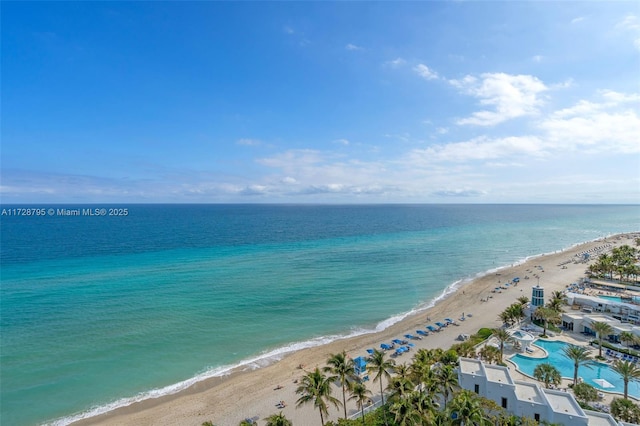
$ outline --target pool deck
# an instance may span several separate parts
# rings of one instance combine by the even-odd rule
[[[504,360],[514,381],[534,383],[540,383],[536,379],[521,372],[517,368],[516,364],[510,359],[513,355],[518,354],[524,355],[533,358],[543,358],[547,356],[546,351],[536,346],[535,347],[535,340],[531,348],[535,351],[531,353],[524,353],[518,350],[514,350],[513,345],[505,345],[504,354]],[[545,340],[550,341],[558,341],[573,344],[580,346],[588,346],[591,340],[581,335],[565,334],[564,333]],[[613,393],[597,388],[599,394],[604,396],[597,402],[609,405],[614,398],[620,398],[622,395],[618,393]],[[572,379],[561,378],[561,384],[554,388],[566,392],[570,391],[569,385],[573,383]],[[629,394],[629,398],[633,401],[640,401],[640,400]]]

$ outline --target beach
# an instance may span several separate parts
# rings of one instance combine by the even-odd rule
[[[409,316],[380,332],[334,341],[328,344],[290,353],[278,361],[261,368],[240,367],[223,377],[214,377],[195,384],[184,391],[154,399],[149,399],[90,418],[73,423],[77,425],[199,425],[208,420],[217,425],[236,425],[245,418],[264,418],[281,411],[295,424],[320,425],[319,413],[309,404],[296,409],[296,382],[301,376],[317,367],[323,368],[329,355],[345,350],[351,358],[367,355],[366,348],[379,348],[380,344],[416,331],[445,318],[453,318],[458,325],[451,325],[420,340],[412,340],[415,345],[412,351],[396,358],[396,363],[410,363],[412,355],[419,348],[449,348],[460,334],[472,334],[482,327],[492,328],[502,326],[497,315],[520,296],[531,298],[532,287],[539,285],[544,288],[546,298],[555,290],[563,290],[570,284],[584,277],[588,263],[574,262],[583,252],[597,253],[598,248],[606,251],[625,244],[636,246],[630,233],[581,244],[564,251],[531,258],[525,262],[508,266],[461,284],[456,290],[431,308]],[[499,292],[491,292],[497,287],[510,282],[516,277],[520,278],[519,283]],[[342,409],[329,408],[329,420],[336,420],[342,416]],[[371,381],[367,383],[374,397],[379,393],[379,383]],[[347,412],[351,414],[357,411],[354,402],[347,402]],[[335,385],[333,396],[342,400],[341,390]],[[282,410],[276,406],[282,400],[286,405]],[[465,320],[459,321],[464,312]]]

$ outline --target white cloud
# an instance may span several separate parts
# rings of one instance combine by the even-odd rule
[[[539,55],[536,55],[532,57],[532,60],[537,63],[543,62],[541,61],[544,59],[543,56]]]
[[[616,24],[616,28],[626,30],[640,30],[640,23],[637,17],[637,16],[631,14],[629,15],[628,15],[619,22]]]
[[[333,141],[334,143],[346,146],[350,144],[350,141],[346,139],[338,139]]]
[[[517,117],[536,114],[543,102],[539,95],[548,90],[547,86],[536,77],[529,75],[511,75],[503,73],[485,73],[480,76],[480,80],[473,76],[467,76],[460,80],[449,80],[450,84],[467,94],[479,99],[481,105],[493,106],[493,110],[485,110],[474,112],[471,116],[457,121],[458,124],[465,125],[492,126]]]
[[[436,145],[423,149],[414,149],[407,156],[408,161],[416,166],[427,167],[435,163],[464,162],[493,160],[515,156],[525,156],[532,157],[545,155],[540,139],[534,136],[517,136],[501,138],[491,138],[484,136],[467,141]]]
[[[394,68],[398,68],[406,64],[406,61],[402,58],[399,57],[395,59],[385,62],[384,65],[387,66]]]
[[[581,100],[573,106],[555,112],[540,122],[539,128],[544,131],[547,144],[557,149],[572,150],[587,150],[592,153],[600,152],[629,154],[640,153],[640,145],[637,140],[640,133],[640,118],[634,104],[628,107],[629,103],[636,104],[640,99],[640,94],[625,94],[606,90],[599,93],[605,102],[596,102]]]
[[[436,79],[438,78],[438,74],[427,66],[423,64],[419,64],[413,68],[414,71],[422,77],[427,80],[431,80]]]
[[[631,14],[628,15],[615,25],[615,29],[621,32],[631,33],[633,38],[632,43],[635,49],[640,50],[640,19],[636,16]]]
[[[576,24],[585,20],[586,18],[583,16],[579,16],[581,17],[577,17],[571,20],[571,24]]]
[[[294,29],[288,26],[284,26],[286,27],[283,27],[283,31],[287,34],[293,34],[295,33]]]
[[[346,51],[347,50],[354,51],[360,50],[363,50],[363,48],[354,44],[350,43],[345,46]]]

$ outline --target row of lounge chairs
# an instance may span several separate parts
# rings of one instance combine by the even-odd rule
[[[624,354],[610,349],[606,349],[605,355],[613,359],[617,359],[623,361],[628,361],[634,363],[638,363],[639,359],[638,357],[631,355]]]
[[[427,325],[426,328],[430,331],[419,329],[415,331],[417,335],[409,334],[405,334],[403,339],[393,339],[391,344],[385,343],[380,343],[380,348],[385,351],[394,351],[391,356],[398,356],[409,351],[415,345],[407,340],[420,340],[424,337],[429,336],[430,332],[438,332],[442,329],[450,325],[454,325],[459,326],[456,322],[449,318],[445,318],[444,322],[435,322],[437,328],[432,325]],[[374,349],[367,349],[367,354],[373,354]],[[465,320],[462,317],[461,320]]]

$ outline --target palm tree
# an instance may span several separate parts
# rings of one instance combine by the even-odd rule
[[[389,407],[389,411],[394,415],[394,426],[411,426],[416,425],[421,423],[421,415],[415,408],[411,402],[408,398],[402,398],[394,403]]]
[[[640,368],[635,364],[628,361],[624,361],[616,360],[612,366],[612,369],[616,372],[622,377],[624,385],[624,399],[628,399],[628,385],[629,381],[640,381]]]
[[[394,370],[393,369],[395,364],[393,360],[389,360],[385,359],[385,353],[379,350],[375,350],[368,359],[367,362],[373,372],[375,372],[374,382],[379,381],[380,383],[380,390],[382,402],[382,405],[384,405],[384,400],[383,387],[382,378],[389,380],[391,376],[390,372]]]
[[[630,344],[637,340],[634,334],[628,331],[625,331],[621,332],[619,337],[621,342],[626,343],[627,347],[627,349],[630,345]]]
[[[389,400],[397,400],[401,399],[409,393],[414,389],[414,385],[411,381],[406,378],[396,376],[391,379],[389,385],[388,383],[387,389],[391,391],[391,396],[390,394]]]
[[[493,346],[487,345],[485,345],[479,352],[481,358],[487,362],[492,363],[499,360],[500,353],[499,349]]]
[[[331,354],[327,362],[328,366],[324,367],[324,371],[335,375],[335,381],[339,382],[342,388],[344,414],[344,418],[347,419],[346,402],[346,390],[351,387],[351,383],[356,380],[355,364],[353,360],[347,357],[346,351],[342,352],[337,354]]]
[[[602,340],[603,336],[607,336],[613,332],[612,326],[605,322],[593,322],[590,327],[597,333],[597,337],[599,345],[599,353],[598,357],[602,359]]]
[[[408,395],[408,398],[415,409],[420,415],[422,419],[421,424],[432,424],[434,417],[434,412],[437,408],[438,404],[434,403],[431,396],[423,394],[422,392],[414,391]]]
[[[374,382],[379,380],[380,384],[381,404],[384,405],[383,378],[389,380],[391,376],[390,371],[393,371],[394,365],[394,361],[385,359],[385,353],[378,350],[375,350],[367,360],[367,364],[371,366],[371,370],[375,372]],[[386,411],[383,407],[383,416],[386,424],[387,424],[386,415]]]
[[[451,394],[458,385],[458,380],[457,375],[453,367],[449,365],[444,365],[436,371],[436,380],[438,384],[440,389],[440,393],[443,395],[445,408],[447,404],[449,395]]]
[[[338,409],[340,401],[331,396],[332,388],[332,380],[326,376],[316,367],[315,371],[308,373],[301,378],[301,383],[295,391],[302,396],[296,401],[297,408],[307,403],[313,403],[314,407],[319,409],[321,419],[321,424],[324,426],[324,415],[328,415],[328,407],[327,403],[331,403]]]
[[[467,390],[461,390],[450,403],[449,410],[451,417],[455,417],[450,424],[457,425],[478,425],[486,423],[488,419],[481,405],[480,400],[475,394]]]
[[[496,328],[492,330],[493,332],[493,337],[494,337],[499,341],[500,345],[500,353],[499,362],[502,363],[503,356],[504,350],[504,344],[512,339],[510,335],[505,329],[501,328]]]
[[[584,366],[590,369],[593,361],[589,354],[589,350],[587,348],[575,345],[569,345],[563,348],[563,352],[566,357],[573,361],[574,365],[574,385],[577,384],[578,375],[578,371],[580,366]]]
[[[535,310],[534,316],[538,319],[543,321],[543,336],[546,336],[546,329],[548,328],[548,324],[557,324],[561,321],[561,317],[560,317],[558,312],[548,307],[544,307],[540,306]]]
[[[350,392],[352,396],[348,400],[355,400],[356,404],[361,411],[363,426],[365,422],[364,417],[364,406],[371,401],[370,397],[371,393],[363,383],[356,382],[351,388]]]
[[[409,366],[405,363],[397,365],[394,366],[394,371],[397,377],[399,377],[405,379],[409,379],[410,374],[410,370]]]
[[[552,364],[548,363],[542,363],[538,364],[534,370],[533,374],[536,379],[544,383],[546,388],[550,388],[550,384],[559,385],[561,382],[561,374]]]
[[[282,412],[278,413],[280,414],[274,414],[270,416],[265,419],[267,421],[266,426],[292,426],[292,422],[288,419],[286,418]]]
[[[567,304],[567,300],[566,296],[563,291],[553,291],[550,300],[547,306],[557,311],[558,312],[562,312],[562,306]]]
[[[520,305],[524,306],[528,304],[530,300],[529,299],[527,296],[519,296],[517,300]]]

